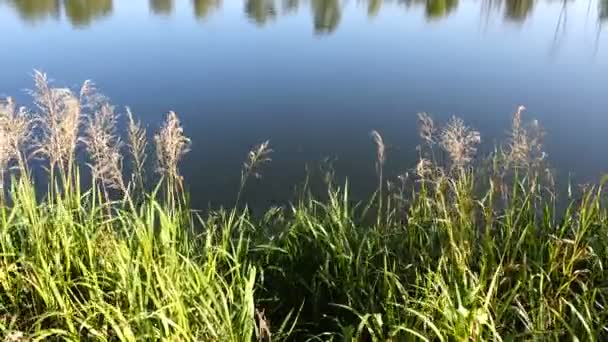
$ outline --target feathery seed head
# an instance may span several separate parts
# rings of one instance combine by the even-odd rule
[[[517,109],[513,116],[512,128],[511,135],[508,147],[508,160],[514,167],[526,167],[543,160],[546,154],[543,152],[542,141],[544,134],[542,128],[537,120],[533,120],[529,125],[525,126],[523,122],[523,112],[526,108],[520,105]]]
[[[120,152],[122,144],[116,133],[117,117],[113,107],[108,103],[104,103],[92,116],[88,118],[89,122],[86,128],[85,136],[83,140],[85,144],[92,161],[90,165],[92,171],[93,177],[107,187],[124,191],[125,187],[122,176],[122,162],[123,158]]]
[[[430,145],[434,144],[436,140],[435,138],[436,130],[432,119],[429,114],[424,112],[418,113],[419,125],[419,131],[421,139]]]
[[[126,110],[128,118],[128,145],[133,161],[134,174],[141,180],[143,176],[144,167],[147,157],[146,153],[147,143],[147,135],[145,130],[142,126],[140,122],[135,120],[131,111],[127,106]]]
[[[372,130],[370,134],[377,148],[377,161],[380,166],[384,164],[386,159],[385,152],[385,145],[382,137],[376,130]]]
[[[476,146],[481,142],[480,133],[465,125],[463,120],[454,116],[448,123],[446,127],[442,131],[440,137],[440,142],[442,147],[448,154],[452,162],[453,167],[461,168],[467,165],[473,158],[477,150]]]
[[[162,174],[170,178],[177,180],[181,179],[178,168],[178,165],[183,156],[189,151],[189,147],[191,143],[190,139],[184,135],[183,128],[175,112],[171,111],[167,115],[165,122],[158,133],[155,136],[156,149],[158,166],[158,171]]]
[[[433,169],[433,165],[430,160],[423,158],[421,158],[418,163],[416,167],[416,174],[423,180],[428,179],[432,175]]]
[[[38,152],[49,159],[52,168],[56,165],[64,166],[73,156],[78,142],[78,133],[80,125],[81,109],[79,100],[68,88],[52,88],[46,74],[35,71],[34,79],[37,88],[33,91],[34,101],[39,110],[38,114],[38,120],[42,125],[43,134],[42,139],[39,143]]]
[[[270,155],[273,151],[269,146],[269,142],[268,140],[256,146],[249,152],[246,160],[244,163],[243,175],[253,174],[257,178],[261,178],[261,174],[258,172],[260,167],[264,164],[271,161]]]
[[[11,161],[18,158],[23,146],[31,136],[31,131],[32,121],[28,116],[27,112],[24,107],[17,108],[12,98],[8,98],[0,102],[0,173],[4,172]]]

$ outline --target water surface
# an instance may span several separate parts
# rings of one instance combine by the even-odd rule
[[[32,87],[30,76],[33,68],[45,70],[61,85],[76,86],[85,79],[92,79],[118,106],[128,105],[153,130],[168,109],[178,112],[194,144],[182,167],[197,205],[229,203],[236,193],[242,160],[251,146],[269,138],[276,152],[262,179],[249,189],[248,198],[263,203],[288,200],[296,184],[303,180],[306,163],[313,169],[325,158],[330,156],[339,175],[348,176],[354,191],[362,195],[374,187],[374,148],[368,133],[374,128],[382,133],[388,145],[389,173],[392,177],[414,165],[418,141],[415,113],[425,110],[441,120],[457,114],[483,133],[482,138],[488,148],[505,136],[513,109],[525,103],[528,117],[538,119],[547,131],[546,146],[551,162],[563,175],[571,172],[577,181],[593,181],[608,168],[608,109],[608,1],[494,0],[465,1],[451,0],[356,1],[322,0],[175,0],[0,0],[0,95],[13,95],[23,102],[29,101],[24,89]]]

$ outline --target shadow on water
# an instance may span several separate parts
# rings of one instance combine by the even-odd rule
[[[243,0],[243,12],[254,24],[261,27],[275,20],[281,15],[289,15],[295,13],[303,8],[310,8],[314,33],[319,35],[332,33],[336,31],[341,21],[343,7],[350,1],[344,0]],[[0,0],[0,4],[7,3],[15,10],[23,21],[29,23],[35,23],[49,19],[60,20],[64,16],[75,27],[86,27],[92,24],[95,20],[110,16],[113,10],[113,0]],[[414,9],[421,9],[428,20],[437,21],[447,17],[458,9],[460,0],[362,0],[357,2],[365,10],[370,18],[377,16],[383,11],[384,5],[389,3],[400,7],[407,11]],[[519,23],[523,23],[530,17],[534,10],[536,2],[542,0],[482,0],[480,4],[482,13],[488,14],[492,12],[501,13],[505,20]],[[204,20],[215,11],[221,9],[224,4],[223,0],[191,0],[194,17],[199,20]],[[150,13],[161,16],[170,16],[174,14],[175,8],[175,0],[148,0]],[[608,17],[608,0],[597,0],[597,7],[598,24],[600,31]],[[559,0],[565,4],[579,0]],[[557,0],[545,0],[552,2]]]

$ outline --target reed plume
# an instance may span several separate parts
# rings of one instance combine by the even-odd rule
[[[103,105],[109,102],[108,98],[98,91],[95,84],[90,80],[85,80],[82,85],[79,91],[79,101],[83,114],[92,114],[94,111],[99,109]]]
[[[382,137],[376,130],[372,130],[374,131],[371,131],[370,135],[376,146],[377,150],[377,164],[379,167],[385,164],[385,145]]]
[[[378,189],[377,187],[378,195],[378,212],[382,211],[383,203],[383,170],[384,164],[386,160],[385,151],[385,145],[382,137],[376,130],[372,130],[370,134],[373,141],[376,146],[376,171],[378,175]],[[378,215],[378,226],[380,223],[380,215]]]
[[[141,189],[144,189],[144,180],[145,165],[147,158],[146,150],[148,142],[147,141],[147,135],[146,131],[142,126],[140,121],[136,121],[133,116],[132,111],[127,106],[126,110],[128,119],[128,147],[132,158],[133,166],[132,178]]]
[[[513,115],[512,126],[512,130],[509,139],[507,161],[513,166],[517,168],[525,168],[540,163],[545,157],[542,144],[543,132],[538,121],[534,120],[526,127],[523,122],[523,112],[527,109],[520,105]]]
[[[385,145],[382,136],[376,130],[372,130],[370,135],[376,146],[376,170],[378,174],[379,181],[378,190],[382,193],[383,177],[383,167],[386,160],[385,151]]]
[[[436,141],[435,134],[436,136],[436,131],[433,119],[431,117],[428,113],[424,112],[420,112],[422,113],[418,113],[419,125],[419,132],[421,139],[429,145],[433,145]]]
[[[243,165],[243,171],[242,175],[247,176],[252,175],[256,178],[261,178],[260,167],[265,164],[271,161],[270,155],[273,151],[269,146],[269,141],[266,141],[258,145],[248,152],[247,158]]]
[[[34,78],[36,88],[33,93],[34,97],[34,101],[39,111],[37,114],[37,121],[41,122],[42,135],[41,140],[38,144],[37,152],[49,160],[51,174],[54,169],[57,166],[64,170],[73,160],[78,140],[78,133],[80,125],[81,111],[79,98],[74,95],[70,89],[64,88],[55,88],[51,87],[47,75],[39,71],[35,71]],[[80,93],[88,93],[89,82],[85,82]]]
[[[17,110],[14,100],[10,97],[5,100],[0,102],[0,192],[3,192],[4,183],[4,175],[13,161],[17,161],[21,172],[25,172],[26,168],[26,163],[22,155],[25,143],[31,138],[31,131],[32,121],[29,117],[25,108],[21,107]],[[0,196],[2,197],[3,193]]]
[[[431,161],[425,158],[420,158],[419,161],[416,166],[416,175],[423,181],[430,179],[431,176],[433,172],[433,165]]]
[[[522,166],[527,164],[529,148],[526,129],[523,126],[522,113],[525,109],[525,106],[519,106],[515,113],[513,114],[512,129],[509,145],[509,161],[516,166]]]
[[[113,107],[109,103],[105,103],[88,118],[88,123],[83,141],[90,156],[91,160],[90,166],[94,179],[100,182],[104,188],[116,189],[124,192],[126,190],[122,175],[122,167],[123,157],[120,151],[122,144],[121,140],[116,134],[117,117]]]
[[[481,142],[480,133],[465,125],[463,120],[454,116],[442,130],[440,136],[440,143],[442,147],[447,153],[452,163],[453,168],[461,169],[471,162],[477,150],[476,146]]]
[[[174,181],[181,185],[181,176],[179,173],[178,165],[183,156],[189,151],[191,140],[184,135],[183,129],[176,113],[171,110],[167,115],[164,123],[160,131],[156,134],[154,138],[156,146],[156,150],[158,167],[158,172],[170,181]]]
[[[420,161],[424,164],[428,162],[437,163],[437,159],[435,156],[435,150],[434,146],[438,141],[437,133],[437,129],[434,122],[432,118],[427,112],[422,112],[418,113],[419,133],[421,139],[423,143],[418,148]]]
[[[545,133],[543,129],[538,120],[533,120],[530,124],[528,129],[530,142],[529,142],[532,160],[534,162],[540,162],[544,160],[547,156],[547,155],[543,148],[543,141]]]
[[[237,197],[236,203],[238,204],[242,195],[242,193],[245,187],[247,180],[252,176],[258,179],[262,177],[260,172],[261,166],[272,161],[270,155],[273,151],[269,146],[269,142],[268,140],[256,146],[248,152],[247,157],[243,165],[243,168],[241,174],[241,181]]]

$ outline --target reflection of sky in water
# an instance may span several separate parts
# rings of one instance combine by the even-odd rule
[[[608,0],[578,1],[421,1],[249,0],[239,1],[97,0],[0,0],[0,29],[4,34],[0,56],[0,94],[15,95],[23,101],[29,100],[22,90],[32,86],[28,76],[33,68],[44,69],[62,85],[75,86],[90,77],[120,106],[128,104],[150,127],[157,125],[164,111],[171,109],[178,111],[194,144],[183,169],[196,195],[220,198],[228,189],[236,188],[241,162],[249,147],[268,138],[277,152],[264,185],[267,198],[283,198],[302,177],[304,163],[314,164],[326,156],[338,156],[336,168],[349,175],[353,184],[363,184],[360,179],[374,179],[373,148],[368,135],[373,128],[380,131],[389,145],[389,161],[395,173],[413,165],[417,140],[415,112],[428,111],[443,120],[456,113],[481,131],[487,146],[505,135],[511,113],[519,103],[527,105],[529,118],[538,118],[547,130],[547,149],[553,164],[587,180],[608,169],[604,151],[608,148],[606,78],[608,74],[608,24],[597,18],[608,18]]]

